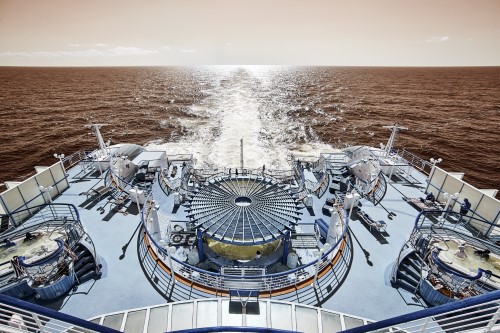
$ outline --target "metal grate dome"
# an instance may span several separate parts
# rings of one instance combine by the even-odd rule
[[[190,199],[189,217],[204,234],[213,239],[226,243],[245,245],[251,245],[265,243],[281,238],[299,220],[297,207],[295,201],[289,193],[281,187],[279,183],[272,179],[260,177],[244,177],[236,178],[222,177],[212,180],[198,190]]]

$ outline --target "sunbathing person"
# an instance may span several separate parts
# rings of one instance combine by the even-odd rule
[[[430,192],[426,197],[425,199],[421,198],[420,199],[420,200],[423,204],[425,201],[429,201],[434,202],[436,200],[432,192]]]

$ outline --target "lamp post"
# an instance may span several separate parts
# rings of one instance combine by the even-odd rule
[[[317,262],[315,266],[315,273],[313,285],[313,288],[316,288],[317,280],[320,266],[323,253],[329,250],[330,246],[330,244],[326,242],[322,248],[318,250],[314,250],[313,253],[317,258]]]
[[[457,199],[458,198],[460,194],[458,193],[451,195],[448,193],[444,193],[444,196],[447,200],[444,210],[439,219],[442,225],[443,223],[444,225],[444,219],[448,212],[448,208],[452,201]]]
[[[59,159],[63,169],[64,174],[66,175],[66,172],[63,161],[62,159],[66,156],[63,154],[58,154],[56,153],[53,155],[54,157]]]
[[[45,187],[40,185],[39,188],[42,194],[42,197],[45,203],[49,205],[50,212],[51,212],[54,217],[55,217],[55,213],[51,204],[52,204],[52,199],[50,193],[52,191],[53,187],[51,186]],[[45,195],[46,192],[48,195],[48,200],[46,200]]]
[[[52,203],[52,199],[50,193],[52,191],[53,187],[51,186],[46,187],[42,186],[39,186],[39,188],[42,194],[42,198],[44,199],[45,203],[50,204]],[[45,195],[45,193],[48,193],[48,200],[46,200]]]
[[[435,158],[430,158],[430,162],[432,163],[432,167],[430,172],[429,177],[431,177],[434,171],[436,164],[438,164],[442,162],[442,158],[434,159]]]

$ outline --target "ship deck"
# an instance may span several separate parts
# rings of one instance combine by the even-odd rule
[[[91,318],[102,314],[166,303],[167,298],[155,284],[153,279],[149,279],[141,267],[138,251],[138,242],[140,235],[140,215],[135,203],[127,203],[117,212],[112,209],[114,200],[105,195],[94,201],[89,201],[83,193],[92,188],[98,188],[105,183],[96,173],[83,176],[81,167],[77,166],[68,170],[68,179],[71,186],[53,202],[74,204],[79,209],[82,222],[94,243],[103,263],[103,273],[101,279],[88,281],[75,287],[68,295],[54,302],[42,304],[48,307],[83,318]],[[410,234],[419,211],[403,200],[403,196],[410,197],[421,197],[425,188],[425,176],[417,171],[411,170],[413,184],[393,176],[393,182],[388,182],[387,192],[381,205],[374,206],[366,200],[362,200],[362,209],[375,220],[383,220],[388,224],[385,233],[372,230],[353,213],[349,226],[351,232],[353,248],[353,259],[347,275],[339,289],[329,298],[324,297],[332,288],[319,280],[319,288],[306,287],[298,290],[295,297],[284,299],[288,301],[301,303],[301,297],[316,297],[323,308],[374,320],[378,320],[418,310],[425,306],[423,302],[403,289],[395,289],[390,285],[389,278],[390,269],[408,235]],[[183,207],[173,214],[173,199],[163,193],[156,181],[153,185],[153,194],[162,211],[174,217],[182,212]],[[327,218],[321,211],[326,199],[330,195],[326,194],[319,199],[315,198],[312,210],[303,209],[302,222],[312,224],[316,218]],[[190,294],[192,298],[200,297],[214,297],[213,294],[198,292]],[[179,287],[189,290],[189,286],[178,283]],[[388,212],[393,212],[392,220],[388,218]]]

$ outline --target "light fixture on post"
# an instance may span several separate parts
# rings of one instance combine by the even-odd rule
[[[54,157],[59,159],[63,169],[64,174],[66,175],[66,171],[64,166],[63,159],[65,158],[65,154],[58,154],[56,153],[53,155]]]
[[[42,198],[44,199],[45,203],[51,204],[52,203],[52,199],[50,193],[53,189],[53,187],[51,186],[45,187],[40,185],[39,188],[42,194]],[[45,197],[45,193],[48,193],[48,201]]]
[[[436,164],[438,164],[442,162],[443,161],[442,158],[436,158],[438,159],[430,158],[430,162],[432,163],[432,167],[430,172],[429,174],[429,178],[432,177]]]
[[[451,195],[448,193],[444,193],[444,198],[448,199],[447,200],[445,207],[443,212],[439,218],[439,220],[441,223],[441,225],[444,224],[445,219],[447,214],[448,214],[448,209],[452,201],[457,199],[458,198],[460,194],[458,193]]]

